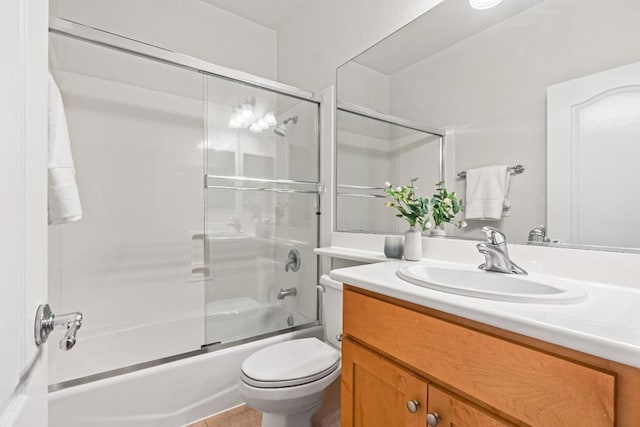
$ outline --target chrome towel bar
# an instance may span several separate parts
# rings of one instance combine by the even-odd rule
[[[511,166],[506,169],[512,174],[520,174],[524,172],[525,170],[524,166],[519,164],[520,165]],[[467,171],[462,171],[457,174],[458,178],[465,179],[467,175]]]

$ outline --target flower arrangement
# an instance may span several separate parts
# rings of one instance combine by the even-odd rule
[[[467,226],[466,221],[454,221],[455,215],[465,210],[463,201],[457,198],[455,192],[449,192],[444,185],[444,181],[441,181],[436,184],[436,191],[431,200],[432,212],[432,216],[436,226],[437,227],[444,223],[451,223],[459,228],[463,228]]]
[[[414,185],[418,178],[413,178],[407,186],[399,186],[394,189],[391,183],[385,181],[385,193],[393,199],[393,201],[386,202],[384,206],[396,209],[398,212],[395,217],[403,218],[409,223],[410,227],[420,226],[423,232],[429,229],[433,226],[429,220],[429,199],[422,197],[416,195],[417,186]]]

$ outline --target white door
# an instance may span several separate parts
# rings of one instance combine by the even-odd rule
[[[44,350],[35,345],[33,330],[35,313],[39,304],[45,302],[47,281],[46,237],[47,229],[47,168],[47,72],[48,2],[40,0],[9,0],[0,2],[0,426],[37,427],[47,426],[46,361]]]
[[[640,247],[640,234],[633,231],[634,227],[623,219],[640,217],[640,198],[636,197],[640,174],[637,163],[640,155],[640,62],[631,64],[548,87],[548,234],[553,239],[560,239],[568,243],[584,244],[611,247]]]

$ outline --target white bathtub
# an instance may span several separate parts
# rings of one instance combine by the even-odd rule
[[[241,404],[242,400],[237,391],[236,384],[241,362],[252,353],[265,346],[290,339],[314,336],[322,339],[323,327],[316,326],[196,356],[138,371],[49,393],[49,427],[175,427],[182,426]]]

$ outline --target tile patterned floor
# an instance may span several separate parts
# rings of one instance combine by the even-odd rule
[[[241,406],[200,421],[190,425],[187,427],[261,427],[262,417],[260,412],[246,406]],[[324,392],[324,401],[322,406],[317,413],[313,416],[312,423],[312,427],[340,427],[340,379],[336,379]]]
[[[262,418],[261,413],[253,409],[246,406],[241,406],[233,409],[198,422],[190,425],[189,427],[260,427]]]

